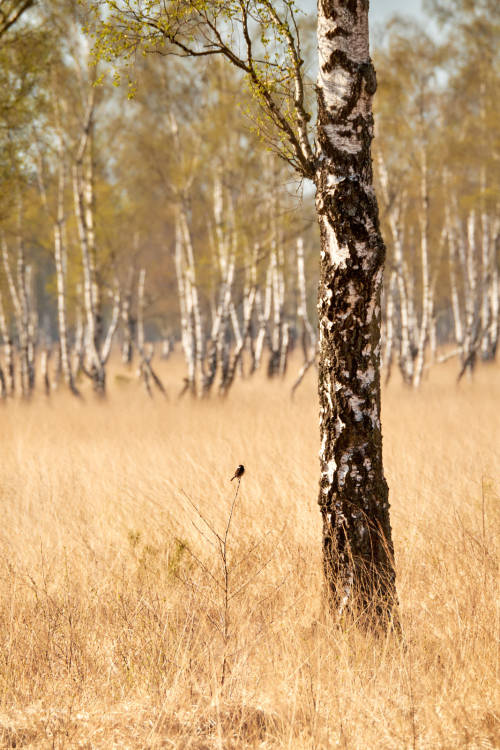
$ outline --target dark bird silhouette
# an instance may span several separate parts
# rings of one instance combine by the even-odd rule
[[[245,472],[245,468],[243,465],[239,465],[235,471],[234,475],[231,479],[230,481],[232,481],[236,478],[240,479],[244,473]]]

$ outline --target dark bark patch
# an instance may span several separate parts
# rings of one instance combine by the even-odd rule
[[[319,0],[321,4],[322,11],[324,16],[332,20],[336,20],[338,13],[336,7],[338,0]]]
[[[325,36],[328,40],[332,40],[338,37],[342,37],[346,38],[350,36],[350,32],[343,28],[338,26],[333,30],[328,31]]]

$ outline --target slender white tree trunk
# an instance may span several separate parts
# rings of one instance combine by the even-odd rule
[[[273,327],[271,339],[271,352],[268,367],[268,376],[271,377],[279,373],[280,365],[280,358],[282,339],[283,312],[282,305],[280,279],[280,271],[278,264],[276,245],[273,241],[271,253],[272,285],[273,309]]]
[[[127,365],[131,364],[133,356],[133,346],[135,323],[132,314],[132,301],[134,278],[134,269],[131,267],[129,271],[126,290],[123,300],[121,316],[123,328],[122,355],[122,362]]]
[[[386,369],[386,383],[389,381],[392,369],[394,345],[394,314],[395,310],[394,299],[396,291],[397,278],[397,274],[394,269],[391,273],[387,292],[386,315],[386,326],[385,349],[383,359],[383,363]]]
[[[56,272],[57,296],[58,327],[61,367],[65,383],[74,394],[78,396],[78,391],[75,385],[72,370],[69,349],[66,304],[66,287],[65,260],[66,254],[64,225],[66,221],[64,208],[65,174],[62,148],[59,153],[58,177],[57,213],[54,225],[54,255]]]
[[[92,303],[95,320],[95,346],[99,352],[104,334],[100,288],[97,273],[97,252],[94,219],[95,208],[94,185],[94,124],[92,118],[89,129],[82,169],[84,216],[87,237]]]
[[[96,392],[103,394],[105,390],[105,371],[101,361],[97,343],[97,331],[92,278],[92,268],[85,217],[83,190],[78,164],[75,164],[73,170],[73,186],[75,209],[80,243],[82,254],[83,276],[83,295],[86,319],[86,360],[84,368],[91,378]]]
[[[2,235],[2,255],[5,274],[13,308],[19,346],[20,375],[21,391],[23,397],[28,397],[34,385],[34,363],[30,357],[30,316],[26,277],[26,267],[24,253],[24,246],[21,234],[21,229],[19,226],[17,241],[16,278],[12,273],[7,243],[4,235]],[[9,354],[9,359],[13,360],[13,354]]]
[[[178,290],[180,314],[181,336],[182,345],[187,366],[187,383],[188,387],[191,392],[195,392],[195,374],[196,370],[195,355],[195,343],[190,306],[191,299],[187,293],[188,282],[186,278],[182,233],[179,220],[176,224],[175,247],[175,264]]]
[[[450,284],[450,288],[451,304],[453,316],[455,341],[460,355],[460,362],[463,363],[463,347],[464,343],[463,336],[463,321],[457,279],[457,269],[459,266],[459,254],[458,254],[456,233],[454,224],[451,219],[451,213],[448,203],[446,203],[445,210],[445,227],[448,246],[448,268]],[[445,188],[447,186],[445,181]]]
[[[2,398],[9,396],[13,396],[15,391],[14,372],[14,367],[12,355],[12,344],[5,316],[2,294],[0,288],[0,335],[2,342],[4,357],[5,373],[2,367],[1,392]]]
[[[464,271],[465,275],[465,324],[464,347],[464,362],[463,371],[460,376],[466,371],[470,377],[476,364],[477,350],[477,337],[479,332],[478,327],[479,327],[477,298],[477,268],[476,245],[476,220],[475,211],[470,211],[467,221],[467,235],[466,254]]]
[[[264,294],[264,300],[262,305],[261,293],[259,294],[258,317],[259,326],[255,350],[255,369],[259,368],[263,352],[264,344],[267,339],[269,344],[269,323],[271,314],[272,298],[272,266],[270,261],[266,274],[266,278]]]
[[[85,335],[83,315],[82,304],[82,298],[83,296],[81,284],[77,284],[76,293],[75,333],[73,352],[72,356],[73,360],[72,369],[76,376],[81,372],[84,355],[84,341]]]
[[[308,362],[313,354],[315,357],[316,341],[316,337],[308,317],[307,308],[306,283],[304,255],[304,245],[302,237],[299,237],[297,241],[297,275],[298,303],[297,316],[302,325],[302,346],[304,358],[304,363]]]
[[[428,247],[429,223],[429,203],[427,158],[424,147],[422,148],[421,165],[421,203],[422,201],[420,220],[422,284],[422,311],[417,353],[413,377],[413,387],[417,389],[420,385],[425,362],[425,353],[429,337],[429,331],[431,319],[431,294]]]
[[[182,201],[179,207],[179,222],[181,230],[186,262],[185,269],[185,276],[188,283],[186,285],[186,294],[188,298],[188,303],[192,311],[194,322],[194,329],[196,349],[195,350],[196,390],[201,394],[203,390],[205,346],[201,309],[199,298],[196,276],[196,271],[193,246],[185,202],[186,201]]]
[[[117,278],[114,285],[114,290],[112,294],[112,302],[113,300],[111,317],[105,339],[102,346],[101,355],[101,359],[103,366],[106,364],[111,353],[113,339],[118,327],[120,317],[121,303],[120,287]]]

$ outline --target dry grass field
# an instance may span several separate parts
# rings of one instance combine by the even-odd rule
[[[237,384],[227,400],[179,401],[180,363],[166,362],[161,371],[172,398],[149,400],[139,385],[118,371],[110,376],[108,402],[98,404],[89,393],[82,403],[60,393],[48,401],[38,394],[31,404],[11,403],[0,408],[0,490],[2,517],[0,532],[0,747],[35,748],[345,748],[351,750],[406,748],[496,748],[500,747],[498,574],[500,517],[500,367],[482,367],[472,383],[455,384],[456,362],[433,370],[419,394],[391,382],[383,397],[385,463],[390,490],[403,636],[378,637],[325,617],[322,606],[321,533],[317,504],[318,454],[317,402],[312,372],[291,403],[289,383],[268,383],[262,378]],[[227,480],[241,461],[246,467],[227,540],[227,580],[215,539],[225,528],[236,488]]]

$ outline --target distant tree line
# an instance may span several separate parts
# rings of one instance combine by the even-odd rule
[[[154,367],[154,350],[166,357],[177,342],[186,359],[186,379],[179,392],[226,394],[236,377],[265,365],[269,376],[284,374],[292,347],[301,346],[303,363],[298,382],[316,360],[316,316],[314,300],[319,239],[310,218],[313,196],[294,185],[269,151],[283,148],[275,132],[262,118],[239,73],[210,58],[189,66],[180,59],[165,63],[156,55],[139,56],[127,90],[134,98],[126,102],[124,87],[113,87],[105,60],[92,65],[92,16],[83,3],[59,0],[51,3],[11,3],[2,18],[0,45],[0,352],[0,391],[2,398],[31,393],[37,378],[49,394],[60,381],[78,395],[80,378],[88,376],[97,392],[105,393],[107,364],[114,345],[127,365],[135,362],[149,393],[164,387]],[[457,357],[457,376],[472,372],[478,362],[496,358],[499,332],[500,174],[500,25],[498,4],[484,0],[475,4],[434,2],[429,10],[443,28],[437,41],[401,18],[392,20],[374,56],[378,73],[374,172],[388,254],[383,298],[382,359],[387,380],[397,367],[405,382],[418,388],[429,364]],[[314,113],[313,86],[305,68],[304,98]],[[308,40],[308,20],[303,18],[303,34]]]

